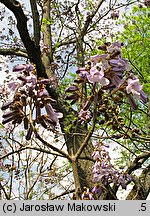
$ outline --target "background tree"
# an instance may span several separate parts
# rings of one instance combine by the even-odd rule
[[[149,52],[150,48],[149,43],[150,34],[149,33],[149,18],[150,20],[149,14],[150,10],[147,4],[147,2],[145,3],[144,1],[144,3],[146,7],[145,8],[143,4],[139,3],[138,6],[134,6],[132,9],[131,13],[129,15],[123,14],[122,19],[117,23],[123,25],[124,29],[123,32],[117,32],[119,33],[117,39],[121,40],[124,44],[123,53],[126,58],[128,58],[131,64],[135,71],[135,72],[143,83],[143,88],[145,92],[146,92],[148,96],[150,91],[149,84],[149,65],[150,61]],[[145,132],[146,130],[148,135],[149,133],[149,107],[147,111],[144,112],[148,112],[148,116],[143,116],[139,119],[140,118],[136,117],[136,124],[138,128],[142,128],[142,126]],[[136,191],[137,191],[137,186],[135,185],[133,191],[128,195],[128,199],[130,199],[133,194],[137,196],[137,200],[139,195]],[[142,124],[144,121],[144,125]],[[140,185],[139,183],[139,187],[140,189]],[[132,35],[132,37],[129,36]]]
[[[17,1],[8,1],[2,0],[0,1],[15,17],[15,21],[13,16],[9,16],[9,25],[17,27],[19,35],[10,28],[6,29],[1,37],[5,46],[1,47],[0,54],[27,58],[32,63],[35,65],[37,78],[43,78],[37,81],[34,74],[30,83],[35,82],[41,90],[34,90],[42,92],[42,90],[49,93],[52,106],[48,112],[51,113],[50,126],[52,128],[48,128],[43,119],[45,115],[38,119],[38,123],[44,127],[46,132],[50,134],[49,129],[56,133],[55,138],[60,137],[60,131],[55,132],[55,127],[58,119],[56,117],[60,116],[59,112],[63,113],[63,118],[60,119],[61,132],[65,140],[62,146],[58,147],[58,142],[51,142],[42,135],[41,131],[41,127],[35,128],[34,121],[30,117],[29,126],[23,126],[29,131],[25,134],[27,141],[22,145],[22,141],[17,143],[18,150],[15,145],[9,142],[9,152],[2,152],[1,161],[6,160],[2,167],[7,169],[11,172],[9,184],[4,182],[5,172],[1,182],[2,197],[9,199],[13,198],[12,189],[14,174],[20,165],[14,166],[14,160],[13,158],[16,153],[20,163],[20,152],[30,149],[27,153],[31,158],[30,163],[26,164],[23,171],[26,183],[24,191],[24,199],[32,199],[36,191],[37,183],[42,182],[46,173],[47,181],[52,186],[52,176],[56,177],[56,172],[47,172],[48,168],[44,166],[47,155],[52,154],[54,158],[51,159],[51,169],[56,170],[54,163],[57,157],[66,157],[72,166],[74,182],[74,187],[67,185],[63,194],[68,193],[75,189],[75,199],[90,199],[92,195],[87,188],[97,193],[96,198],[103,199],[117,199],[116,194],[120,185],[125,189],[127,184],[132,180],[129,174],[141,167],[149,157],[149,149],[148,151],[149,138],[145,125],[139,128],[136,120],[134,120],[135,115],[144,115],[147,119],[146,110],[142,111],[143,107],[134,113],[126,100],[122,98],[122,94],[118,88],[113,91],[102,89],[97,92],[97,87],[85,82],[79,84],[80,90],[80,94],[76,93],[77,84],[69,88],[66,92],[75,92],[72,97],[67,96],[66,99],[75,99],[69,103],[64,100],[64,95],[63,88],[60,81],[66,76],[68,71],[72,69],[75,64],[81,67],[85,67],[87,61],[91,54],[99,52],[95,47],[94,42],[102,38],[106,38],[110,32],[109,24],[113,21],[107,18],[115,19],[119,16],[117,10],[135,2],[129,1],[122,3],[119,1],[80,1],[75,2],[49,1],[29,1],[31,10],[22,5]],[[130,152],[130,156],[123,159],[127,169],[118,173],[110,162],[109,152],[104,148],[103,141],[107,143],[111,141],[119,144]],[[100,179],[96,186],[93,180],[93,163],[99,159],[95,157],[95,153],[99,154],[100,160],[104,160],[112,173],[105,173],[104,179]],[[139,182],[136,177],[132,176],[136,188],[132,188],[138,196],[133,195],[129,199],[146,199],[149,192],[149,184],[142,184],[142,192],[139,193]],[[35,178],[31,180],[30,166],[35,160],[34,156],[31,157],[31,150],[39,152],[41,162],[35,165],[38,173]],[[88,101],[87,110],[91,105],[93,116],[89,117],[90,122],[81,123],[80,119],[84,114],[79,110],[83,108]],[[17,121],[7,138],[2,132],[2,150],[6,149],[4,140],[13,139],[17,125],[23,121],[21,116],[21,122]],[[26,72],[25,76],[29,76],[28,72],[35,71],[33,66],[29,64],[15,67],[14,71]],[[144,174],[148,183],[149,166],[142,171],[141,180]],[[82,82],[82,69],[78,69],[79,76],[76,82]],[[9,155],[11,158],[11,167],[4,167]],[[96,139],[100,145],[96,144],[97,152],[91,141]],[[101,51],[106,51],[110,44],[105,44],[105,48],[100,46]],[[67,86],[70,79],[67,78],[61,82]],[[47,102],[43,98],[41,106],[47,107]],[[5,8],[3,8],[0,19],[4,19]],[[61,178],[67,175],[65,170],[64,176],[57,176],[58,183]],[[33,32],[31,29],[30,17],[32,18],[33,24]],[[115,173],[117,176],[117,184],[112,182],[112,177],[115,182]],[[3,114],[4,119],[3,124],[7,122],[6,114]],[[35,105],[37,113],[41,104]],[[49,189],[46,185],[44,193],[48,193]],[[33,112],[34,116],[34,110],[31,103],[29,107]],[[65,169],[69,171],[71,166],[67,165]],[[104,182],[101,181],[110,176],[111,178]],[[42,84],[47,84],[47,91]],[[89,96],[92,89],[94,96]],[[36,136],[30,137],[32,131]],[[73,107],[71,106],[74,102],[78,102]],[[7,91],[5,97],[10,97]],[[6,109],[6,104],[4,104],[2,109]],[[90,156],[94,150],[93,158]],[[26,10],[29,15],[24,15]],[[16,137],[12,141],[16,143]],[[121,107],[122,101],[125,105]],[[114,119],[114,123],[109,119]],[[129,159],[132,163],[128,164]],[[52,195],[48,196],[51,200]],[[10,33],[6,36],[6,32]],[[54,107],[57,111],[53,111]],[[108,93],[103,94],[103,91]]]

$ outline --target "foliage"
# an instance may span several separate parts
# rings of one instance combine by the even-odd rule
[[[144,83],[144,88],[145,92],[149,93],[150,91],[149,76],[149,69],[150,49],[150,30],[149,32],[150,26],[150,9],[149,7],[145,7],[141,6],[134,6],[131,13],[129,15],[125,14],[124,14],[122,18],[118,23],[118,24],[123,26],[123,32],[118,32],[118,39],[120,39],[124,44],[123,55],[127,58],[128,58],[139,77]]]

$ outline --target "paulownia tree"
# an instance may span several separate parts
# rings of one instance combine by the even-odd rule
[[[41,182],[41,188],[43,177],[47,172],[47,184],[52,184],[52,178],[57,183],[63,177],[62,173],[48,172],[48,168],[44,166],[48,159],[48,155],[53,154],[50,170],[56,170],[59,166],[54,165],[56,158],[67,158],[68,164],[65,168],[64,173],[72,171],[73,175],[74,186],[63,194],[74,192],[73,199],[117,199],[117,192],[119,188],[126,189],[129,183],[133,182],[134,186],[127,199],[146,199],[149,192],[149,166],[147,162],[150,155],[149,148],[149,131],[146,125],[140,128],[135,118],[143,116],[147,120],[149,116],[146,105],[148,98],[144,93],[138,77],[128,60],[122,57],[122,42],[116,42],[111,43],[107,42],[103,44],[99,40],[103,41],[111,31],[109,26],[119,16],[118,9],[126,7],[136,2],[128,1],[121,3],[121,1],[79,1],[74,2],[45,0],[41,1],[30,0],[27,9],[19,1],[9,0],[0,0],[5,7],[1,13],[1,20],[6,19],[4,15],[6,9],[14,15],[9,16],[8,35],[4,32],[1,38],[5,44],[0,49],[0,54],[5,55],[26,58],[27,62],[13,67],[11,74],[18,74],[15,78],[10,76],[8,81],[1,87],[3,99],[2,111],[4,111],[2,124],[7,126],[7,143],[11,150],[8,152],[5,146],[1,159],[2,167],[8,158],[12,156],[12,163],[8,170],[13,173],[18,168],[14,165],[16,154],[19,161],[17,167],[21,166],[20,152],[26,150],[37,151],[37,155],[31,158],[31,153],[27,152],[26,163],[23,168],[25,172],[24,177],[26,182],[25,199],[33,199],[33,187],[36,195],[37,183]],[[110,156],[110,151],[108,147],[114,145],[115,142],[125,150],[125,154],[118,156],[125,168],[121,167],[118,159],[118,167],[114,165]],[[13,175],[10,175],[11,188],[1,179],[0,185],[2,196],[6,199],[12,199]],[[74,65],[78,67],[71,84],[71,77],[63,79],[72,68],[75,72]],[[17,142],[18,135],[15,129],[19,127],[22,131],[22,141]],[[133,172],[143,167],[139,178]],[[53,133],[58,142],[49,141]],[[19,35],[9,27],[14,25],[18,31]],[[32,180],[35,170],[35,166],[37,170],[36,179]],[[65,139],[60,147],[60,137]],[[50,193],[48,187],[43,186],[47,189],[43,193]],[[36,163],[31,174],[31,165]],[[13,100],[5,101],[11,95]],[[22,177],[17,172],[17,180]],[[14,149],[14,143],[19,145]],[[32,29],[31,19],[33,23],[33,31]],[[60,160],[56,164],[61,165]],[[1,136],[5,137],[4,131]],[[100,44],[96,48],[95,44]]]

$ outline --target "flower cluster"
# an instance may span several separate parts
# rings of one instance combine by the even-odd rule
[[[90,118],[91,120],[92,115],[88,109],[89,109],[92,104],[94,95],[96,91],[95,90],[95,85],[97,85],[99,90],[101,89],[105,91],[111,91],[115,89],[122,92],[124,97],[127,97],[129,102],[133,109],[139,108],[134,99],[134,97],[138,99],[145,104],[147,101],[147,97],[142,90],[142,86],[140,85],[138,77],[135,76],[133,70],[130,66],[128,60],[122,57],[122,48],[123,44],[119,42],[114,42],[112,43],[106,43],[98,48],[105,53],[101,54],[98,54],[91,57],[90,61],[88,61],[86,66],[78,69],[76,72],[77,73],[77,77],[74,81],[73,85],[66,89],[67,97],[66,95],[66,100],[70,100],[72,105],[73,104],[80,100],[79,99],[84,97],[81,89],[79,84],[86,83],[90,86],[91,91],[90,96],[82,107],[79,113],[79,119],[80,117],[82,122],[84,119],[86,123]]]
[[[3,115],[3,119],[2,123],[5,124],[11,122],[14,124],[19,124],[24,123],[24,128],[27,132],[26,138],[28,141],[31,137],[33,131],[33,127],[37,124],[41,124],[44,128],[52,130],[57,126],[59,119],[63,117],[62,113],[56,112],[52,106],[56,101],[50,97],[48,92],[46,89],[46,85],[53,85],[53,78],[45,79],[37,79],[35,72],[35,67],[30,64],[24,64],[22,65],[18,65],[13,68],[13,72],[18,72],[19,74],[16,80],[12,81],[13,82],[8,83],[8,87],[14,94],[13,99],[3,105],[1,109],[6,112]]]
[[[103,191],[103,188],[99,185],[102,185],[107,186],[107,185],[112,183],[113,185],[120,186],[123,188],[121,189],[126,189],[128,183],[132,181],[132,179],[130,175],[122,172],[121,173],[117,170],[114,167],[111,162],[111,157],[110,159],[109,152],[105,149],[108,148],[109,148],[109,146],[103,143],[101,143],[97,142],[95,145],[95,149],[92,155],[92,156],[95,161],[95,163],[93,167],[93,182],[95,182],[96,183],[92,191],[93,194],[97,194],[101,195]]]

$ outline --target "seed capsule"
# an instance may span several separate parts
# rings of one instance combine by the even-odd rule
[[[30,128],[29,128],[26,136],[26,140],[30,140],[31,138],[31,137],[33,130],[32,126],[30,124]]]
[[[1,109],[4,110],[8,109],[9,107],[13,102],[13,100],[10,101],[2,106]]]
[[[24,129],[28,129],[28,118],[26,116],[24,119]]]

